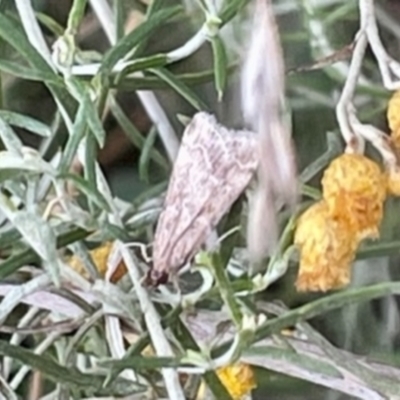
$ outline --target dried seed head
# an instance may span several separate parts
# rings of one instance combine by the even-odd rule
[[[376,238],[379,236],[379,228],[383,215],[383,206],[386,195],[386,181],[379,165],[370,159],[360,154],[344,154],[333,160],[325,172],[322,180],[323,192],[323,197],[328,206],[330,215],[334,218],[342,220],[347,220],[352,231],[355,232],[359,240],[369,237]]]
[[[333,289],[337,289],[347,285],[350,281],[351,265],[355,255],[358,241],[349,226],[348,219],[332,218],[329,212],[329,208],[325,201],[320,201],[312,206],[300,217],[298,222],[294,240],[295,244],[299,247],[301,256],[298,277],[296,282],[296,286],[299,291],[325,291]]]
[[[152,274],[153,278],[162,277],[178,270],[193,258],[220,220],[247,186],[255,173],[259,162],[259,156],[255,134],[247,131],[231,131],[218,124],[213,116],[201,111],[195,115],[185,130],[177,158],[175,162],[163,209],[157,225],[154,242],[153,257],[154,268]]]

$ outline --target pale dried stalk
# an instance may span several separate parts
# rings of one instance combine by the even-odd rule
[[[390,90],[395,90],[400,89],[400,65],[398,62],[388,55],[380,39],[375,15],[374,0],[359,0],[359,6],[361,22],[361,26],[365,31],[368,38],[368,41],[377,60],[380,71],[383,81],[385,87]],[[398,80],[393,80],[392,75],[394,75]]]
[[[377,60],[384,84],[386,88],[391,89],[400,88],[400,81],[393,81],[391,75],[393,74],[400,79],[400,64],[388,56],[379,37],[375,15],[374,5],[372,0],[359,0],[360,20],[360,29],[356,36],[354,49],[348,76],[336,109],[336,114],[341,132],[347,144],[346,152],[355,152],[362,153],[364,150],[364,140],[368,140],[380,153],[385,163],[388,168],[395,168],[397,160],[387,135],[371,125],[361,123],[356,116],[356,110],[353,103],[354,94],[361,72],[362,64],[367,46],[369,43]]]
[[[364,148],[364,141],[361,136],[357,136],[351,124],[354,119],[355,112],[352,102],[360,73],[367,44],[367,37],[363,31],[359,31],[355,40],[355,44],[352,59],[346,81],[339,100],[336,107],[336,114],[341,133],[347,145],[347,150],[349,151],[362,152]]]
[[[126,246],[119,242],[119,247],[123,259],[126,265],[142,310],[146,325],[156,353],[160,357],[173,357],[174,355],[173,351],[164,333],[159,316],[146,290],[141,283],[141,278],[139,270],[133,257]],[[169,398],[179,400],[184,400],[185,398],[182,388],[179,381],[178,373],[174,370],[170,368],[162,368],[161,370],[165,383]]]

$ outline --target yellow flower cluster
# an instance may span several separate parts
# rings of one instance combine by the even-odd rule
[[[299,220],[295,236],[295,243],[301,248],[301,257],[299,273],[296,284],[297,289],[301,291],[323,291],[344,286],[349,282],[350,269],[349,266],[353,260],[356,246],[356,242],[349,228],[350,226],[347,219],[330,218],[328,204],[324,201],[320,201],[312,206],[303,214]]]
[[[296,284],[299,291],[324,291],[340,288],[348,284],[350,279],[350,268],[358,246],[364,238],[377,238],[379,234],[379,228],[383,215],[384,201],[388,195],[400,196],[400,162],[396,165],[386,165],[386,171],[382,171],[379,165],[370,159],[360,154],[343,154],[332,162],[326,170],[322,179],[323,199],[305,212],[299,219],[295,234],[295,244],[299,247],[301,255],[299,273]],[[400,90],[393,94],[388,104],[387,116],[390,133],[388,140],[389,144],[397,158],[400,161]]]
[[[388,103],[387,116],[388,123],[390,130],[390,138],[392,146],[399,159],[400,157],[400,91],[396,91],[392,96]],[[395,196],[400,196],[400,166],[391,166],[386,173],[387,179],[387,186],[388,194]]]
[[[243,400],[247,398],[251,392],[256,386],[256,383],[253,371],[250,365],[240,362],[222,367],[216,370],[217,375],[227,390],[231,397],[235,400]],[[205,381],[202,381],[196,396],[196,400],[204,400],[210,397]]]
[[[388,103],[387,116],[388,123],[391,133],[391,137],[396,147],[400,149],[400,91],[396,91],[392,96]]]
[[[357,239],[361,240],[365,238],[377,238],[379,235],[379,225],[382,219],[383,213],[383,205],[386,195],[386,181],[379,165],[370,159],[360,154],[343,154],[332,162],[325,172],[322,181],[323,197],[328,206],[330,217],[348,221],[350,230],[357,235]]]
[[[256,386],[254,374],[252,368],[247,364],[239,362],[235,364],[226,366],[218,369],[216,372],[219,378],[228,391],[231,397],[235,400],[241,400],[253,390]]]
[[[350,280],[350,269],[359,243],[366,238],[377,238],[379,234],[379,227],[383,214],[383,206],[386,195],[386,179],[378,164],[363,155],[355,154],[343,154],[332,162],[326,170],[322,179],[323,199],[308,209],[299,219],[295,235],[295,243],[299,248],[301,253],[300,266],[296,286],[299,291],[326,291],[332,289],[337,289],[347,285]]]
[[[108,258],[113,246],[113,242],[107,242],[89,252],[95,265],[98,271],[103,278],[106,274],[107,268],[107,264]],[[85,278],[89,278],[89,275],[80,258],[76,256],[71,256],[67,262],[69,266]],[[110,280],[114,283],[120,280],[124,276],[127,271],[126,266],[122,260],[117,267]]]

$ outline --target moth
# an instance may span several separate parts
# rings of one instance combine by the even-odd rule
[[[241,79],[241,98],[243,114],[246,122],[258,135],[260,154],[260,164],[258,172],[258,185],[250,202],[248,226],[248,247],[251,258],[256,261],[265,256],[268,250],[272,250],[277,240],[277,226],[276,217],[277,209],[286,204],[294,206],[296,202],[298,190],[294,152],[289,130],[284,120],[284,99],[285,93],[284,64],[277,26],[274,17],[271,0],[256,0],[249,49],[243,64]]]
[[[254,132],[229,130],[218,123],[213,115],[203,112],[198,112],[185,129],[178,154],[174,165],[163,208],[159,218],[155,233],[153,249],[153,265],[149,272],[147,279],[148,283],[155,285],[166,282],[170,274],[176,272],[190,261],[200,249],[221,219],[228,211],[239,196],[249,184],[257,169],[259,162],[258,143]]]

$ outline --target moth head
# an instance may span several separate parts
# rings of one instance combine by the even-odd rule
[[[156,287],[162,284],[166,284],[167,283],[169,279],[169,275],[166,271],[162,270],[161,271],[156,269],[155,270],[152,266],[148,272],[145,281],[146,286]]]

